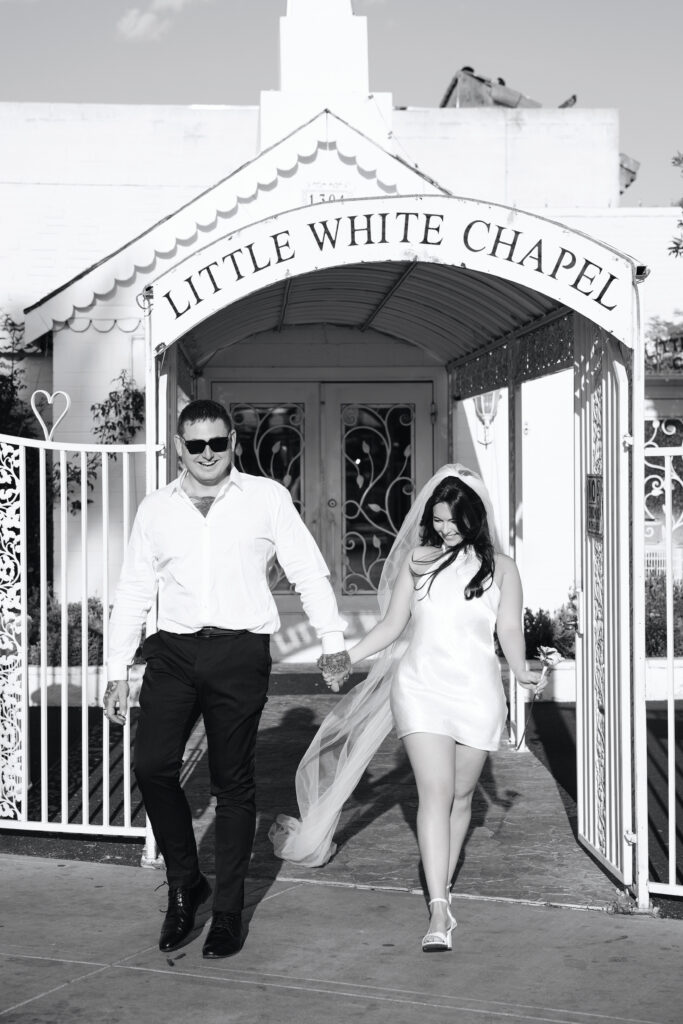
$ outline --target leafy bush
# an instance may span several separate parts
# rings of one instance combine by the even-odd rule
[[[50,586],[47,592],[47,620],[46,665],[61,665],[62,658],[61,645],[61,605]],[[90,597],[88,601],[88,664],[92,666],[103,665],[102,604],[98,598]],[[82,643],[81,602],[68,603],[67,614],[67,645],[69,666],[81,666]],[[40,591],[35,588],[30,591],[28,598],[29,632],[29,665],[40,665]]]
[[[646,656],[651,657],[665,657],[667,652],[666,595],[666,576],[663,572],[647,576],[645,584],[645,624]],[[674,655],[678,657],[683,656],[683,581],[673,581],[673,617]]]
[[[569,593],[568,601],[552,614],[542,608],[533,613],[528,607],[524,611],[524,630],[527,659],[536,659],[538,646],[553,646],[566,658],[573,658],[575,654],[575,640],[577,616],[576,603],[576,592],[572,589]],[[658,573],[647,577],[645,601],[645,636],[647,657],[665,657],[667,653],[666,606],[666,574]],[[674,581],[673,586],[673,618],[674,656],[683,658],[683,581]]]
[[[576,591],[571,588],[566,602],[558,609],[552,613],[542,609],[533,612],[528,607],[524,609],[523,624],[527,659],[536,659],[539,646],[553,647],[566,658],[575,658],[575,640],[577,620],[577,604]]]
[[[11,372],[7,373],[0,373],[0,433],[21,437],[37,437],[39,433],[38,426],[30,405],[21,397],[21,393],[24,389],[24,371],[15,369],[12,364]],[[5,317],[0,316],[0,327],[3,327],[2,321]]]
[[[135,380],[124,368],[112,382],[116,387],[110,391],[103,402],[91,405],[94,423],[93,432],[101,444],[111,444],[132,443],[138,431],[144,423],[145,409],[145,392],[138,388]]]
[[[46,642],[46,665],[51,666],[60,666],[62,662],[61,641],[61,606],[51,586],[48,586],[46,616],[47,633]],[[88,665],[94,667],[103,665],[103,615],[102,604],[99,598],[91,597],[88,600]],[[67,610],[67,662],[69,666],[81,666],[82,637],[81,602],[69,602]],[[28,600],[28,665],[40,665],[40,592],[37,587],[29,591]],[[146,633],[143,626],[140,642],[133,660],[135,664],[143,663],[140,651]]]
[[[524,609],[523,624],[527,659],[537,657],[538,646],[554,646],[554,638],[553,623],[548,611],[539,608],[535,613],[528,607]]]

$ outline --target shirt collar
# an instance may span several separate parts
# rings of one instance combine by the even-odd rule
[[[240,490],[244,490],[244,474],[237,470],[234,465],[231,465],[230,471],[219,491],[216,496],[216,498],[223,494],[229,486],[233,485],[238,487]],[[185,494],[182,484],[188,472],[186,468],[181,473],[173,482],[171,486],[171,494],[179,493]]]

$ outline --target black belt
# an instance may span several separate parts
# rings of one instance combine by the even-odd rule
[[[207,638],[223,636],[232,636],[239,635],[249,632],[245,629],[231,629],[211,626],[207,626],[193,633],[185,634],[192,637],[203,638]]]

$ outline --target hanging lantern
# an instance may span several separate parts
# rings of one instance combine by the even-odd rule
[[[490,433],[490,427],[496,415],[500,396],[500,390],[494,390],[479,395],[474,398],[474,406],[476,415],[483,427],[483,438],[479,442],[487,447],[491,442]]]

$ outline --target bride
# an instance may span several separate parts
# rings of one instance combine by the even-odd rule
[[[540,674],[527,670],[522,625],[522,588],[515,561],[493,549],[490,501],[481,478],[458,464],[443,466],[418,495],[399,532],[384,567],[378,593],[381,619],[349,653],[352,666],[381,651],[366,680],[342,699],[324,721],[297,769],[296,787],[301,820],[279,815],[269,834],[278,857],[311,866],[324,864],[335,851],[333,836],[343,805],[393,723],[404,745],[418,790],[417,838],[428,892],[430,923],[421,945],[425,952],[451,950],[454,922],[450,886],[470,821],[472,797],[489,751],[498,749],[508,711],[494,641],[494,630],[515,680],[534,691],[543,685]],[[338,691],[349,671],[325,677],[329,687]]]

